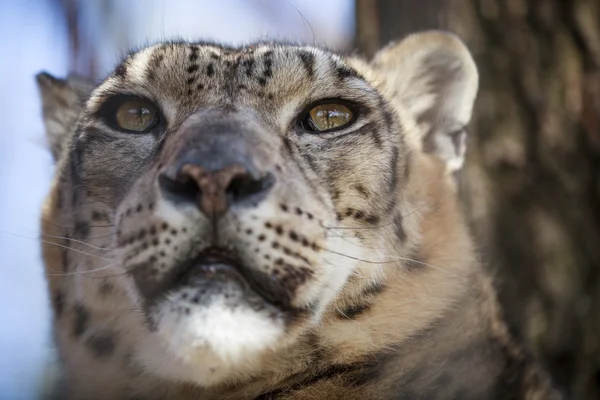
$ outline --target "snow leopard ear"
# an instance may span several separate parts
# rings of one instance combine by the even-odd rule
[[[94,87],[93,83],[79,76],[71,75],[64,79],[56,78],[47,73],[43,72],[36,75],[36,80],[40,91],[43,110],[43,118],[46,130],[46,136],[52,154],[55,161],[57,161],[62,151],[67,138],[72,134],[85,103]]]
[[[467,48],[454,34],[438,31],[429,31],[412,35],[396,43],[392,43],[377,53],[370,64],[385,89],[416,122],[414,132],[408,132],[423,151],[434,154],[444,161],[449,172],[454,172],[462,168],[466,147],[466,126],[470,120],[478,86],[478,73],[474,62]]]

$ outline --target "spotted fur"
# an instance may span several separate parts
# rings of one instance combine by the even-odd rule
[[[269,43],[233,48],[211,43],[164,43],[132,53],[98,86],[38,75],[49,139],[57,161],[56,178],[43,210],[44,260],[54,312],[55,336],[63,371],[62,398],[87,399],[559,399],[544,375],[507,332],[489,279],[480,267],[457,203],[453,178],[463,163],[466,130],[477,89],[477,70],[465,46],[451,34],[426,31],[382,49],[372,61],[338,55],[319,48]],[[160,178],[192,151],[200,152],[201,159],[216,163],[235,155],[250,161],[257,174],[271,177],[265,195],[233,206],[220,218],[208,218],[194,200],[176,201],[166,195]],[[161,127],[150,133],[123,133],[102,120],[103,106],[117,95],[140,96],[156,104],[162,115]],[[299,120],[309,105],[324,99],[338,99],[353,104],[357,120],[340,130],[320,134],[303,130]],[[195,272],[179,285],[182,268],[213,245],[240,259],[243,278],[213,266]]]

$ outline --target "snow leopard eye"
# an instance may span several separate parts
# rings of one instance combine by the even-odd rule
[[[156,108],[151,102],[144,99],[134,98],[126,99],[116,108],[114,117],[116,123],[120,129],[127,131],[140,132],[146,132],[155,126],[158,121],[158,112]]]
[[[335,131],[344,127],[355,121],[355,116],[349,104],[344,104],[340,101],[333,100],[330,102],[321,102],[310,106],[305,116],[301,121],[301,126],[304,130],[319,133]]]
[[[162,118],[159,108],[151,101],[140,97],[129,95],[118,95],[108,99],[100,108],[98,115],[107,125],[113,129],[130,133],[149,133],[158,125]]]

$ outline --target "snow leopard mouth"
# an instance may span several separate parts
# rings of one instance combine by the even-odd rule
[[[218,247],[209,247],[200,252],[197,256],[181,263],[159,281],[152,284],[148,284],[142,280],[136,278],[136,282],[145,298],[152,303],[156,302],[167,295],[186,287],[193,288],[200,285],[214,288],[224,284],[234,284],[240,288],[245,298],[258,298],[282,311],[293,311],[291,304],[292,294],[286,287],[282,285],[273,277],[251,268],[232,252]],[[138,275],[133,271],[134,278]]]

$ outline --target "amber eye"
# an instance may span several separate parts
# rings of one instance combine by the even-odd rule
[[[304,129],[311,131],[322,132],[334,130],[342,127],[352,122],[354,116],[350,108],[342,104],[336,103],[324,103],[311,108],[301,124]]]
[[[119,128],[130,131],[139,132],[145,132],[154,126],[158,120],[158,113],[155,106],[149,101],[142,99],[130,99],[125,101],[117,107],[115,115],[115,121]]]

